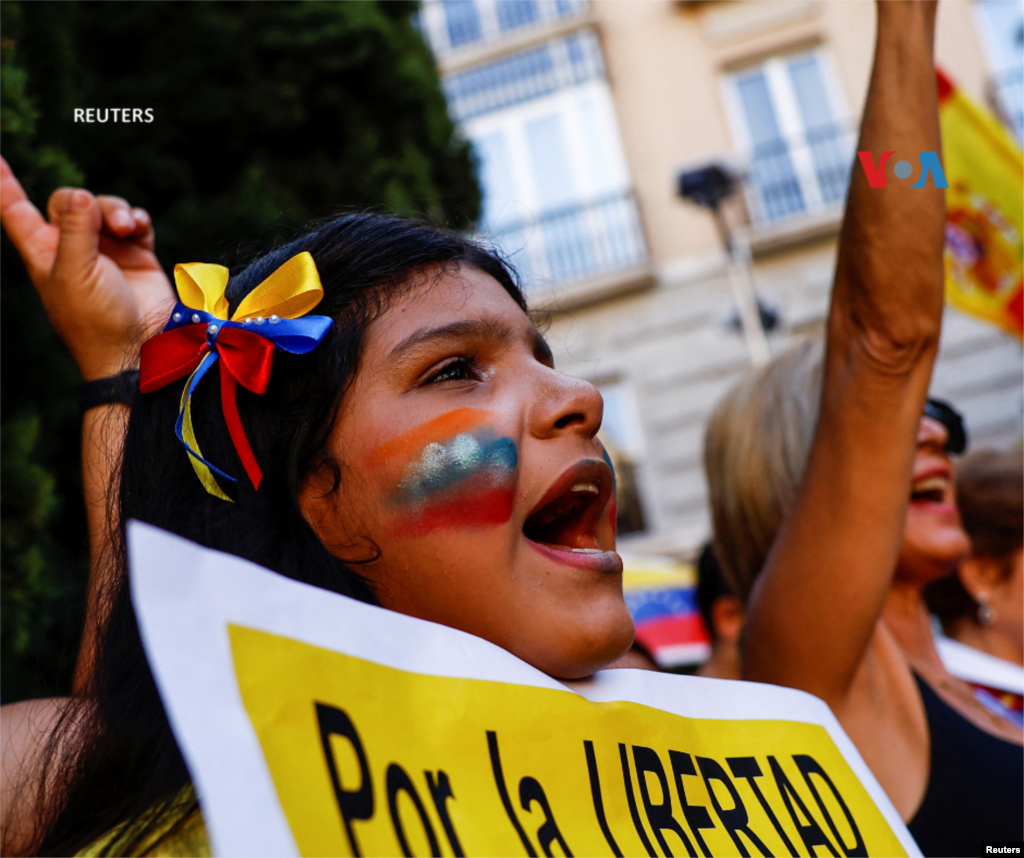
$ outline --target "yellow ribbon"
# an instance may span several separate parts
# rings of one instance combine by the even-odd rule
[[[174,274],[179,298],[186,307],[203,311],[223,320],[227,319],[228,302],[225,296],[225,291],[229,276],[229,270],[224,266],[202,263],[176,264]]]
[[[285,262],[246,296],[231,317],[231,321],[273,315],[286,319],[300,318],[314,308],[323,297],[323,289],[313,258],[309,252],[302,252]],[[225,293],[230,271],[223,266],[204,263],[185,263],[175,265],[174,274],[179,298],[186,307],[203,311],[220,319],[227,319],[228,303]]]
[[[195,435],[192,423],[190,405],[191,397],[187,395],[197,368],[188,378],[182,393],[180,409],[184,411],[182,427],[182,434],[186,442],[201,456],[203,455]],[[213,474],[207,466],[189,453],[189,459],[197,475],[207,492],[216,497],[229,502],[234,502],[220,487]]]
[[[300,318],[314,308],[323,297],[323,288],[313,258],[309,252],[302,252],[286,261],[243,299],[231,317],[231,321],[275,315],[284,319]],[[179,300],[188,308],[202,311],[225,321],[229,306],[225,293],[230,271],[224,266],[204,263],[184,263],[175,265],[174,274]],[[185,383],[180,407],[183,412],[182,435],[199,456],[203,455],[195,436],[188,393],[195,371]],[[200,481],[211,495],[230,502],[231,498],[224,492],[207,466],[190,454],[189,459]]]
[[[307,251],[289,259],[243,299],[232,317],[232,322],[251,317],[276,315],[284,319],[294,319],[303,316],[315,307],[323,297],[323,290],[313,258]]]

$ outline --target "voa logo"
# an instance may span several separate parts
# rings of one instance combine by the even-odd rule
[[[892,151],[883,151],[876,163],[872,154],[868,151],[858,151],[858,156],[870,188],[886,188],[888,177],[885,172],[886,161],[896,152]],[[947,188],[948,184],[936,151],[922,151],[918,158],[921,170],[918,180],[910,188],[926,188],[926,180],[930,174],[935,188]],[[893,166],[893,173],[897,178],[907,180],[914,174],[914,166],[907,160],[900,160]]]

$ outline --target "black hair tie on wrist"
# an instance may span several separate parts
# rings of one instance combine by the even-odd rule
[[[115,403],[121,403],[130,406],[134,405],[139,391],[139,370],[131,369],[112,376],[85,382],[79,385],[77,398],[79,410],[83,413],[97,406]]]

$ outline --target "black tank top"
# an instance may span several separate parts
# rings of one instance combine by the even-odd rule
[[[1024,835],[1024,748],[997,738],[977,727],[942,700],[925,681],[915,674],[926,711],[931,745],[929,778],[924,799],[908,827],[926,858],[981,855],[983,841],[1020,841]]]

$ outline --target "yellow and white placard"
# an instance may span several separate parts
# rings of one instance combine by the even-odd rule
[[[193,776],[214,850],[221,855],[348,855],[891,856],[920,854],[895,811],[826,706],[809,695],[777,687],[625,670],[605,671],[585,682],[564,685],[482,639],[302,585],[229,555],[213,552],[146,525],[132,523],[128,532],[132,589],[146,649],[177,738]]]

